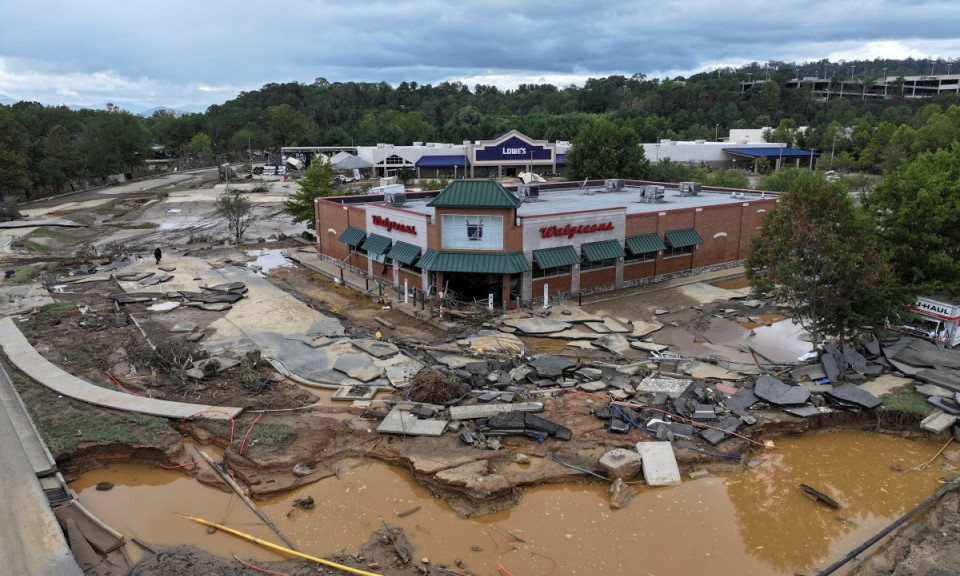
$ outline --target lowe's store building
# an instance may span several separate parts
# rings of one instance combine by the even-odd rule
[[[738,190],[701,188],[697,183],[668,184],[617,180],[522,185],[511,190],[494,180],[459,179],[437,192],[388,192],[378,195],[317,198],[316,203],[317,250],[322,257],[396,288],[436,295],[446,289],[455,292],[457,299],[487,301],[491,294],[496,307],[514,308],[543,301],[544,297],[569,296],[614,290],[705,270],[739,265],[749,252],[749,237],[758,230],[764,216],[777,202],[776,194]]]

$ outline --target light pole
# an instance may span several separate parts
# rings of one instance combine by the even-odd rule
[[[720,124],[716,124],[715,129],[715,141],[719,141],[718,133],[719,125]]]
[[[883,68],[884,91],[884,96],[886,99],[887,93],[887,86],[888,84],[886,76],[886,72],[887,68]]]
[[[835,130],[833,135],[831,151],[830,167],[831,171],[833,168],[834,156],[836,139],[838,134],[839,133]]]

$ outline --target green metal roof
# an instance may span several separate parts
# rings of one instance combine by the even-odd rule
[[[591,262],[606,260],[625,256],[624,250],[616,239],[597,242],[581,244],[581,250],[584,256]]]
[[[366,232],[363,230],[349,225],[348,227],[340,236],[338,240],[354,247],[361,245],[364,241],[366,237]]]
[[[521,200],[503,187],[500,183],[494,180],[454,180],[442,192],[426,205],[430,207],[441,208],[476,208],[499,209],[512,209],[520,206]]]
[[[415,266],[430,271],[471,273],[511,274],[527,271],[531,269],[522,252],[505,253],[485,252],[445,252],[433,250],[428,250]]]
[[[363,244],[362,248],[371,254],[378,255],[386,254],[390,249],[392,242],[392,239],[375,234],[370,234],[366,241]]]
[[[657,234],[645,234],[643,235],[633,236],[625,239],[626,248],[632,254],[636,255],[665,250],[666,246]]]
[[[421,255],[421,248],[401,241],[397,241],[386,256],[396,261],[398,261],[411,266]]]
[[[571,246],[563,246],[554,248],[535,250],[533,252],[533,258],[540,268],[544,269],[561,267],[579,263],[580,259],[575,249]]]
[[[671,247],[676,248],[699,245],[703,243],[703,241],[695,229],[691,228],[665,232],[665,240]]]

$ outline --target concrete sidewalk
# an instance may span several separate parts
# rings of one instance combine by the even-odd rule
[[[100,387],[89,383],[66,372],[52,364],[40,355],[29,343],[10,317],[0,319],[0,345],[12,363],[34,380],[65,396],[104,407],[170,418],[185,418],[204,412],[206,417],[214,418],[235,417],[243,410],[238,407],[225,407],[175,402],[141,397]]]
[[[8,414],[4,403],[0,403],[0,497],[0,573],[24,576],[82,576],[83,572],[76,563],[34,471],[36,464],[31,461],[23,447],[15,425]]]

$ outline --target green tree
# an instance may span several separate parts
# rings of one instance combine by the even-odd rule
[[[149,149],[147,141],[149,135],[138,119],[131,114],[109,106],[106,112],[98,112],[86,121],[81,146],[88,170],[95,175],[102,176],[131,170],[141,165]]]
[[[628,128],[617,126],[605,119],[600,118],[591,124],[585,127],[571,143],[571,148],[566,156],[566,175],[571,179],[576,180],[588,178],[645,178],[649,168],[649,163],[645,156],[637,135]]]
[[[195,134],[189,141],[188,148],[193,155],[202,162],[208,161],[213,157],[212,140],[209,135],[202,133]]]
[[[312,161],[303,178],[298,181],[299,190],[290,195],[289,199],[283,202],[283,211],[292,217],[293,224],[306,223],[311,227],[316,219],[315,212],[315,198],[332,196],[334,192],[333,169],[331,162],[326,156],[320,155]]]
[[[226,191],[218,196],[215,202],[216,212],[227,221],[229,231],[234,240],[236,245],[240,245],[245,232],[255,219],[252,204],[247,197],[235,191]]]
[[[27,131],[4,107],[0,107],[0,193],[7,194],[28,194],[31,182],[27,168],[27,157],[29,146],[29,135]]]
[[[273,106],[266,109],[268,134],[272,144],[276,146],[299,145],[311,132],[311,122],[308,117],[288,104]]]
[[[758,234],[751,238],[751,253],[745,261],[746,275],[754,291],[764,293],[775,289],[777,299],[791,318],[810,332],[815,348],[827,337],[837,337],[842,344],[847,336],[861,326],[878,324],[900,304],[890,268],[871,221],[856,206],[842,183],[829,183],[819,174],[798,174],[788,192],[782,195],[776,208],[767,215]]]
[[[862,198],[863,204],[876,218],[879,229],[891,252],[893,268],[901,283],[923,293],[934,295],[941,294],[960,295],[960,143],[954,142],[950,148],[924,153],[890,173],[871,191]]]

